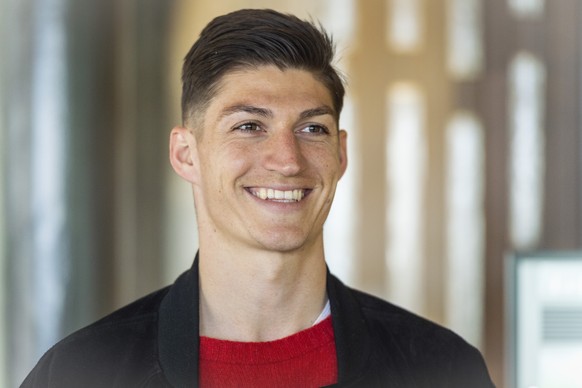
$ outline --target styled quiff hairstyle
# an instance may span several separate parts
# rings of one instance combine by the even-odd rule
[[[182,118],[185,125],[204,111],[216,93],[221,79],[227,72],[266,65],[273,65],[282,70],[291,68],[309,71],[328,89],[332,98],[337,120],[342,110],[345,90],[341,77],[332,64],[334,57],[334,45],[332,39],[322,27],[288,14],[283,14],[269,9],[244,9],[215,18],[205,27],[185,58],[182,73]]]

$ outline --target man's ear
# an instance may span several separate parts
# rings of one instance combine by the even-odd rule
[[[340,178],[344,174],[347,168],[348,159],[347,158],[347,132],[344,130],[340,130],[339,135],[339,149],[340,165],[340,169],[341,173]]]
[[[199,164],[198,159],[196,138],[189,129],[182,127],[174,127],[171,132],[169,144],[169,154],[170,162],[175,172],[181,177],[194,185],[199,179]]]

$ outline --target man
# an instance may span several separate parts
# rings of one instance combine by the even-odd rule
[[[216,18],[206,27],[186,57],[183,70],[183,126],[172,129],[170,140],[170,161],[175,171],[192,185],[199,229],[200,248],[192,268],[176,280],[175,284],[145,297],[59,342],[41,360],[22,385],[29,387],[136,387],[322,386],[331,385],[358,387],[488,387],[493,386],[480,353],[451,332],[377,298],[348,288],[326,271],[322,231],[338,182],[347,167],[346,132],[337,128],[345,91],[341,79],[332,66],[333,46],[327,34],[310,23],[269,10],[243,10]]]

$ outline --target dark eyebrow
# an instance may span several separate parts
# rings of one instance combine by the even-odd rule
[[[222,111],[221,116],[222,117],[241,112],[245,112],[267,118],[273,118],[273,113],[271,110],[248,105],[234,105],[227,108]]]
[[[335,116],[334,110],[328,106],[324,105],[316,108],[311,109],[301,112],[300,117],[301,120],[307,119],[318,116],[327,115]]]
[[[268,109],[264,108],[257,107],[249,105],[234,105],[229,107],[228,107],[222,111],[221,116],[222,117],[241,112],[245,112],[267,118],[272,118],[274,115],[272,111]],[[303,120],[318,116],[327,115],[335,116],[334,110],[328,106],[324,105],[319,107],[303,111],[300,115],[300,120]]]

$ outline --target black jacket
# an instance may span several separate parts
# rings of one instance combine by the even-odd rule
[[[194,387],[198,385],[198,264],[197,259],[192,268],[180,276],[174,284],[142,298],[62,340],[46,353],[24,381],[21,387],[100,387]],[[349,288],[332,275],[328,273],[327,290],[330,301],[337,353],[339,387],[457,387],[461,388],[493,387],[482,357],[478,351],[452,332],[380,299]]]

